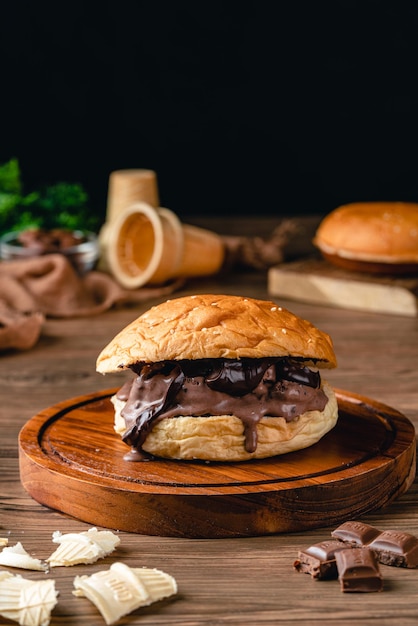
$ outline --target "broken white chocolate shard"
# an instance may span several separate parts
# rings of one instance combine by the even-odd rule
[[[110,531],[98,531],[97,528],[91,528],[86,532],[62,534],[57,530],[53,535],[53,542],[61,545],[56,550],[47,560],[50,567],[69,566],[80,564],[90,564],[110,554],[119,545],[120,541],[119,537]]]
[[[175,579],[170,575],[158,569],[144,568],[131,568],[137,578],[147,589],[151,602],[155,602],[168,597],[177,593],[177,584]]]
[[[174,578],[165,572],[156,569],[142,568],[131,568],[120,562],[116,562],[107,570],[97,572],[90,576],[79,576],[74,579],[74,595],[87,597],[97,608],[108,626],[115,623],[120,618],[143,606],[147,606],[155,602],[174,595],[177,591],[177,584]]]
[[[8,540],[9,539],[5,538],[0,537],[0,547],[3,547],[8,545]]]
[[[21,626],[48,626],[51,618],[51,613],[57,603],[57,599],[58,593],[55,589],[55,581],[51,579],[33,581],[25,579],[19,575],[13,575],[8,572],[0,572],[0,615],[5,618],[18,622]]]
[[[3,548],[0,553],[0,565],[24,569],[33,570],[44,571],[47,569],[47,565],[40,560],[33,557],[26,551],[20,542],[19,542],[13,546]]]

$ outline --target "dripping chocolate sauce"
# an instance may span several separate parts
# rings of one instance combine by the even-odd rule
[[[234,415],[242,421],[244,427],[245,449],[249,452],[255,451],[257,444],[257,424],[263,416],[282,417],[288,422],[309,410],[324,410],[328,399],[321,387],[320,373],[305,367],[303,359],[277,358],[264,358],[256,359],[244,358],[239,360],[231,359],[214,359],[163,361],[151,364],[139,363],[131,367],[135,376],[118,391],[117,397],[126,403],[121,413],[127,427],[122,439],[131,447],[131,452],[125,457],[129,460],[139,460],[147,457],[142,452],[142,445],[153,426],[162,419],[185,415],[199,416],[218,415]]]

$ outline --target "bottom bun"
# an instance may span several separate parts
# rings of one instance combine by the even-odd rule
[[[244,445],[245,441],[243,423],[238,417],[229,415],[200,417],[186,416],[167,418],[156,422],[143,444],[142,450],[154,456],[170,459],[183,460],[227,461],[241,461],[266,458],[306,448],[316,443],[335,426],[338,418],[338,408],[336,396],[329,384],[323,381],[322,387],[329,400],[323,411],[309,411],[288,422],[282,417],[263,417],[257,425],[257,446],[254,452],[247,452]],[[125,429],[125,423],[120,413],[125,403],[113,396],[112,401],[115,407],[115,429],[121,436]]]
[[[341,255],[337,253],[329,253],[322,249],[321,253],[324,258],[332,264],[345,270],[373,274],[381,274],[394,276],[403,275],[414,275],[418,274],[418,263],[408,263],[392,261],[383,262],[362,260],[357,258]]]

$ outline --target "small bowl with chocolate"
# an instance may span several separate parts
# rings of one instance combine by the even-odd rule
[[[49,230],[38,228],[29,228],[21,231],[7,233],[0,238],[0,259],[6,261],[31,258],[43,255],[60,253],[67,257],[78,273],[83,274],[93,269],[99,259],[99,247],[97,235],[92,232],[74,231],[63,228],[58,228]]]

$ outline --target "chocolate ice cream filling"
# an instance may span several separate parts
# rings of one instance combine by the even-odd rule
[[[118,399],[126,402],[121,414],[125,421],[126,429],[122,439],[135,449],[140,450],[148,434],[155,424],[162,419],[183,416],[234,415],[242,421],[244,427],[245,445],[247,452],[255,452],[257,445],[257,424],[263,416],[282,417],[287,421],[293,420],[305,412],[315,410],[322,411],[329,400],[321,387],[320,373],[306,367],[303,359],[275,358],[256,359],[244,358],[239,360],[229,359],[215,359],[164,361],[152,364],[139,363],[131,367],[136,376],[122,387],[117,394]]]

